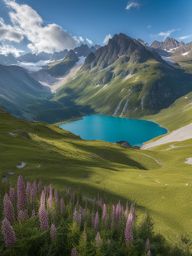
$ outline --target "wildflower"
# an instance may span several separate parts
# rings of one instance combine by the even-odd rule
[[[45,208],[45,206],[41,205],[39,211],[39,218],[40,226],[41,230],[48,230],[49,226],[48,220],[48,216],[47,212]]]
[[[106,204],[103,204],[102,211],[102,218],[104,225],[106,223],[107,217],[107,208]]]
[[[15,244],[16,240],[16,236],[14,231],[8,219],[7,218],[3,218],[5,219],[2,222],[2,232],[4,240],[5,246],[8,247],[9,247]]]
[[[45,194],[45,190],[42,190],[42,191],[40,199],[40,208],[41,206],[45,207],[45,198],[46,198]]]
[[[31,183],[29,182],[27,182],[26,189],[26,194],[28,201],[30,199],[31,185]]]
[[[115,218],[117,222],[121,217],[122,209],[121,203],[119,201],[118,204],[116,205],[115,214]]]
[[[50,184],[49,191],[49,197],[47,203],[49,208],[52,208],[53,204],[53,192],[52,187]]]
[[[30,216],[35,217],[36,216],[35,209],[32,210],[32,215]]]
[[[34,201],[36,196],[37,190],[37,186],[35,181],[34,181],[31,187],[30,194],[30,198],[32,202]]]
[[[98,247],[101,247],[102,243],[102,240],[99,232],[97,232],[95,240],[96,246],[96,247],[100,248]]]
[[[73,219],[77,224],[81,225],[81,218],[82,220],[81,212],[78,212],[76,209],[76,207],[73,214]]]
[[[6,217],[10,223],[13,223],[15,218],[14,215],[14,210],[13,205],[8,195],[9,194],[5,194],[3,201],[3,209],[4,217]]]
[[[60,200],[60,213],[63,214],[64,213],[64,209],[65,205],[64,207],[64,201],[62,197]]]
[[[15,203],[16,197],[15,189],[11,187],[10,186],[9,193],[9,197],[13,205]]]
[[[94,228],[97,232],[99,225],[99,217],[98,210],[95,215],[94,222]]]
[[[25,189],[25,185],[24,180],[22,176],[20,176],[18,177],[17,186],[17,207],[18,211],[21,210],[23,210],[25,208],[26,196]]]
[[[71,252],[71,256],[78,256],[78,253],[76,248],[72,248]]]
[[[132,242],[133,238],[133,233],[132,229],[133,223],[133,216],[131,212],[128,216],[125,229],[125,238],[126,244],[130,244],[128,243]]]
[[[57,190],[54,190],[54,194],[55,204],[57,208],[58,206],[59,200],[59,196]]]
[[[28,214],[27,209],[25,210],[20,210],[18,213],[18,221],[22,222],[26,220],[27,218],[28,220]]]
[[[52,241],[56,240],[56,234],[57,230],[54,224],[52,224],[50,230],[50,236]]]

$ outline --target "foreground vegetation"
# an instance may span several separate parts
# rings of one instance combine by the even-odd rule
[[[161,236],[154,235],[153,231],[153,227],[149,217],[146,217],[139,225],[137,224],[135,206],[127,203],[125,207],[119,202],[116,204],[107,204],[100,196],[96,199],[84,197],[67,187],[61,196],[51,185],[44,187],[40,181],[25,182],[22,176],[18,176],[17,187],[8,187],[4,185],[5,194],[1,192],[3,209],[0,215],[2,217],[0,241],[0,251],[1,255],[9,255],[11,256],[24,255],[28,256],[33,255],[69,255],[73,256],[84,255],[96,255],[100,256],[109,255],[144,255],[148,256],[153,255],[190,255],[177,248],[173,249],[167,246],[164,240]]]
[[[52,183],[57,190],[63,190],[64,185],[81,190],[83,194],[92,197],[102,193],[108,202],[121,200],[124,205],[128,201],[135,201],[137,206],[138,220],[147,213],[151,216],[154,223],[154,229],[155,233],[161,233],[169,242],[173,244],[177,243],[181,247],[189,246],[191,237],[192,213],[192,194],[192,179],[191,166],[185,163],[187,157],[191,157],[191,140],[171,145],[165,145],[151,151],[145,151],[123,148],[117,145],[98,141],[84,141],[75,136],[56,127],[37,123],[30,123],[13,118],[1,110],[0,117],[0,172],[1,178],[9,181],[15,183],[17,175],[22,174],[29,180],[39,179],[48,184]],[[26,165],[22,168],[18,164],[23,161]],[[188,239],[183,239],[184,235]]]

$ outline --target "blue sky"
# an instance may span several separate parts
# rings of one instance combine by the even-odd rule
[[[137,0],[133,1],[119,0],[98,0],[94,1],[86,0],[15,0],[18,6],[25,4],[38,13],[42,20],[41,26],[44,27],[49,24],[56,24],[61,27],[71,35],[76,36],[80,36],[91,39],[95,43],[102,44],[105,37],[108,34],[114,35],[116,33],[122,32],[136,38],[140,38],[148,42],[155,40],[162,40],[167,36],[172,36],[178,39],[182,39],[186,41],[192,41],[192,31],[191,27],[192,21],[192,0]],[[11,24],[10,17],[10,11],[15,12],[14,6],[5,6],[10,2],[15,2],[12,0],[0,0],[0,17],[4,19],[4,25],[10,24],[14,27],[16,25],[19,32],[19,27],[22,27],[21,21],[18,28],[18,24]],[[22,28],[23,38],[19,44],[15,41],[11,43],[15,46],[21,45],[23,48],[26,42],[31,43]],[[37,51],[41,49],[32,44],[31,49]],[[53,50],[56,45],[53,45]],[[18,13],[18,18],[20,14]]]

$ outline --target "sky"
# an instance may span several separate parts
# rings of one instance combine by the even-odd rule
[[[192,41],[192,30],[191,26],[192,22],[192,0],[109,0],[0,0],[0,53],[6,53],[11,52],[15,54],[19,54],[23,51],[42,52],[40,51],[51,52],[60,51],[66,49],[70,49],[82,43],[92,44],[92,43],[101,45],[107,43],[110,37],[117,33],[124,33],[135,38],[140,38],[149,43],[155,40],[163,40],[168,36],[187,42]]]

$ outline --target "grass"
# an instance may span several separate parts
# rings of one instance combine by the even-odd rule
[[[158,114],[150,116],[147,116],[146,119],[151,119],[159,123],[170,130],[171,131],[182,127],[192,122],[192,93],[190,93],[180,98],[173,104],[170,107],[159,112]]]
[[[192,141],[187,141],[180,143],[174,143],[175,147],[171,149],[170,145],[162,146],[152,151],[142,151],[134,149],[126,149],[114,144],[107,143],[100,141],[84,141],[77,137],[54,126],[47,126],[43,124],[35,123],[30,123],[16,119],[1,111],[0,116],[0,174],[3,175],[11,171],[16,174],[9,177],[13,182],[18,174],[22,174],[31,179],[41,179],[47,183],[53,183],[57,188],[62,189],[65,184],[72,186],[78,187],[84,194],[93,195],[100,193],[104,194],[108,199],[115,199],[119,198],[123,201],[128,199],[136,202],[139,208],[141,213],[148,212],[150,213],[155,223],[155,230],[163,235],[170,241],[174,243],[182,234],[191,233],[192,217],[192,203],[192,177],[191,166],[184,163],[187,157],[192,157],[191,150]],[[21,160],[27,163],[26,167],[20,170],[15,167]]]
[[[170,105],[179,97],[190,91],[192,87],[191,76],[179,68],[174,70],[164,63],[160,63],[152,59],[142,63],[130,63],[124,62],[123,57],[118,59],[115,63],[101,70],[94,68],[88,71],[81,69],[77,74],[77,76],[62,87],[57,92],[54,96],[54,100],[57,102],[63,102],[67,100],[70,94],[71,99],[76,105],[83,106],[89,106],[94,111],[98,113],[103,113],[111,115],[115,113],[122,116],[137,117],[156,113],[160,110]]]

